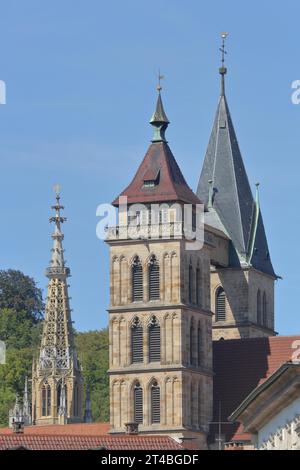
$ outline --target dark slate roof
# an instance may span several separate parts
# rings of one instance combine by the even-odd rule
[[[213,208],[217,213],[231,240],[233,247],[231,261],[231,265],[249,264],[263,272],[275,276],[270,257],[261,213],[254,200],[234,129],[225,95],[221,95],[200,178],[197,190],[197,196],[207,205],[209,201],[209,181],[213,180]],[[253,237],[255,242],[253,246]]]
[[[187,184],[179,167],[167,143],[163,141],[158,142],[153,142],[150,146],[132,181],[129,185],[119,196],[127,196],[127,200],[128,204],[138,203],[177,202],[196,204],[201,204],[198,198]],[[156,175],[156,183],[154,187],[145,187],[144,182],[149,180],[149,175]],[[113,202],[114,205],[118,205],[118,197]]]
[[[259,385],[263,383],[278,369],[285,363],[290,360],[295,352],[294,343],[300,339],[300,335],[296,336],[284,336],[229,340],[213,341],[213,367],[214,373],[213,400],[213,422],[219,422],[220,402],[221,404],[221,422],[226,423],[229,417],[238,407],[249,394]],[[222,424],[222,433],[224,433],[227,442],[234,440],[241,441],[246,440],[250,440],[250,435],[245,433],[242,425],[238,423],[230,423],[226,424]],[[211,434],[216,436],[218,432],[218,425],[211,425]]]

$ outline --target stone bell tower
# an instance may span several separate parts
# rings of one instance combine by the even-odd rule
[[[206,435],[211,417],[212,399],[212,352],[210,298],[210,245],[205,241],[201,249],[186,239],[182,208],[188,204],[194,213],[200,201],[187,184],[165,138],[165,132],[169,123],[163,107],[159,85],[157,105],[150,122],[154,129],[154,135],[150,146],[131,183],[113,203],[119,210],[119,225],[108,229],[107,242],[110,247],[110,286],[109,333],[110,416],[112,433],[125,433],[125,424],[138,425],[139,433],[164,434],[183,439],[194,439],[200,448],[206,448]],[[122,205],[124,201],[128,202],[126,209]]]
[[[62,243],[64,236],[61,229],[61,224],[67,220],[61,216],[61,210],[65,208],[60,204],[59,188],[56,186],[56,204],[52,207],[56,214],[49,219],[55,226],[52,236],[53,242],[52,255],[50,265],[46,270],[46,274],[49,280],[45,315],[39,357],[33,364],[32,385],[32,422],[37,425],[50,424],[65,424],[71,422],[82,422],[82,399],[83,395],[82,388],[83,382],[80,365],[75,350],[69,301],[67,279],[70,275],[70,269],[65,264]]]

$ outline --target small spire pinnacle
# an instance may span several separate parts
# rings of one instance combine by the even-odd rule
[[[49,218],[50,223],[54,222],[55,224],[54,232],[52,234],[53,243],[52,254],[50,264],[46,271],[46,275],[49,277],[55,277],[58,275],[69,276],[69,269],[65,267],[64,255],[64,251],[62,247],[62,242],[64,238],[61,228],[62,223],[66,222],[67,218],[62,216],[61,215],[61,210],[65,209],[60,203],[60,189],[61,189],[59,185],[55,185],[53,189],[56,195],[56,204],[50,207],[55,211],[55,215]]]
[[[259,189],[260,183],[258,182],[255,184],[256,188],[256,204],[259,209],[260,204],[259,197]]]
[[[158,95],[156,107],[155,111],[152,116],[150,120],[150,124],[154,127],[154,134],[151,142],[166,142],[165,136],[165,132],[168,126],[169,121],[164,110],[162,101],[161,96],[161,89],[162,91],[161,81],[164,77],[159,70],[158,79],[158,83],[157,87]]]
[[[219,50],[220,50],[221,54],[221,67],[219,68],[219,72],[221,76],[221,96],[224,96],[225,94],[225,76],[227,72],[227,68],[225,66],[225,56],[227,53],[226,49],[225,48],[225,42],[227,38],[229,33],[225,32],[223,32],[222,34],[221,32],[222,44]]]

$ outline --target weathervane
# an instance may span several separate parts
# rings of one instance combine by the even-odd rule
[[[162,91],[161,80],[165,79],[164,78],[164,75],[161,74],[160,69],[158,71],[158,81],[157,90],[160,94],[161,89]]]

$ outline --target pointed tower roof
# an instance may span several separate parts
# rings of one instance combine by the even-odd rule
[[[151,145],[149,147],[145,156],[129,186],[112,203],[118,207],[118,200],[120,196],[127,196],[127,204],[140,203],[179,202],[195,204],[200,203],[199,199],[188,186],[176,161],[169,147],[165,138],[165,132],[168,126],[169,121],[164,110],[160,91],[162,87],[158,86],[158,97],[155,111],[152,116],[150,122],[154,129],[154,133]]]
[[[225,94],[225,75],[228,71],[224,66],[224,56],[225,50],[220,49],[223,53],[222,65],[220,69],[221,79],[221,93],[215,118],[198,185],[197,192],[198,196],[206,205],[212,219],[215,213],[215,219],[223,225],[225,231],[232,240],[232,248],[231,265],[251,265],[257,269],[270,275],[275,276],[269,253],[263,221],[259,205],[254,200],[239,147]]]

